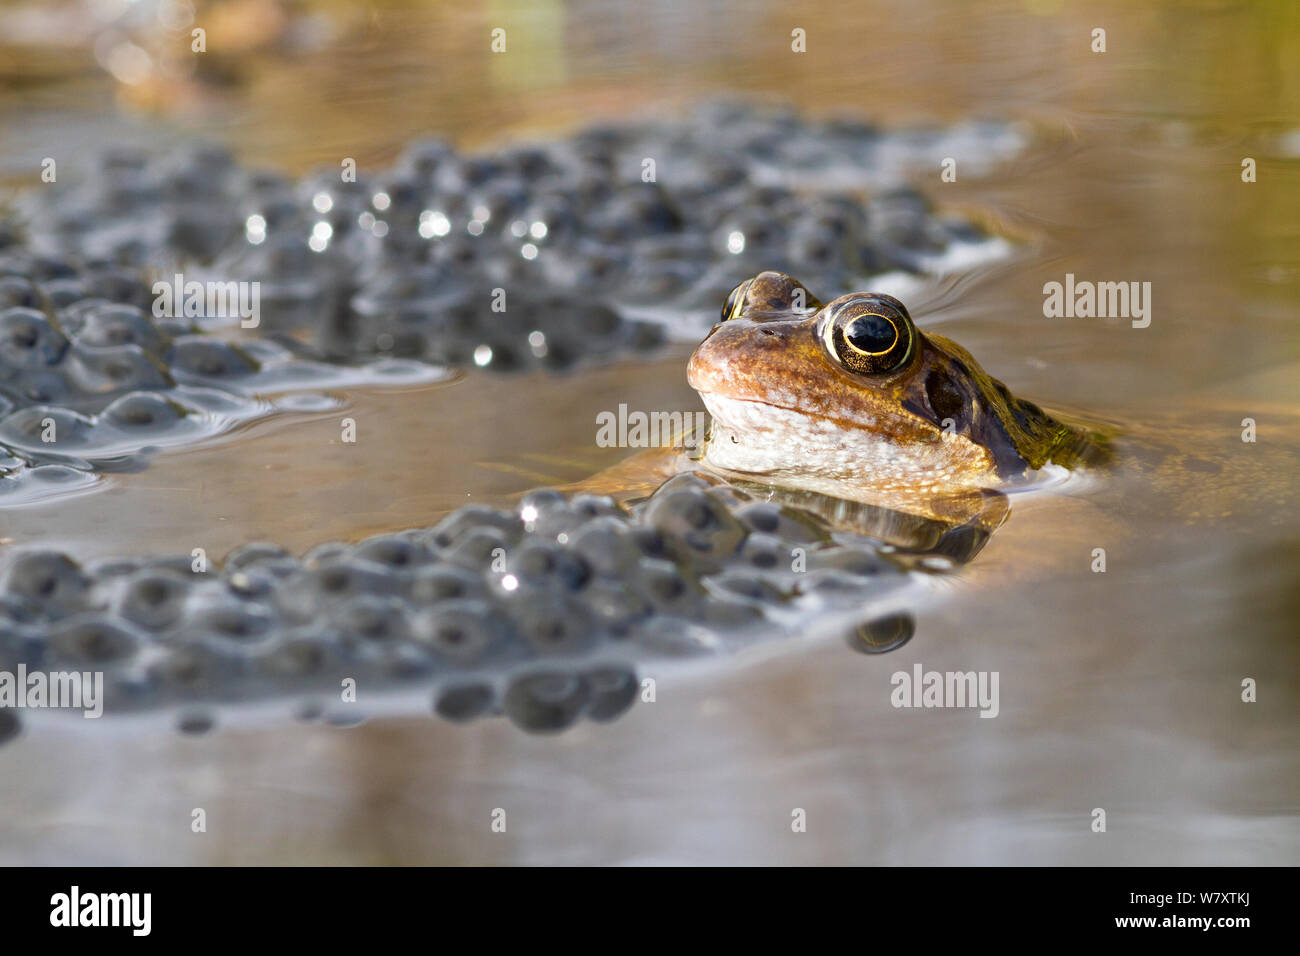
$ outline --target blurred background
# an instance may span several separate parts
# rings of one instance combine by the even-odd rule
[[[347,154],[367,163],[391,158],[409,137],[433,128],[470,147],[523,131],[562,129],[593,118],[622,116],[652,107],[664,112],[706,94],[740,91],[775,95],[813,109],[855,109],[883,119],[948,120],[982,113],[1063,119],[1136,113],[1152,121],[1177,119],[1225,131],[1288,132],[1300,113],[1300,12],[1292,2],[1171,1],[1142,4],[1032,0],[915,3],[900,0],[855,4],[648,0],[633,4],[549,0],[464,3],[321,0],[8,0],[0,5],[0,104],[7,134],[3,162],[15,175],[52,128],[90,140],[111,130],[125,138],[167,128],[194,131],[229,142],[246,158],[295,170]],[[1106,55],[1091,53],[1091,30],[1110,28]],[[506,30],[507,54],[491,54],[492,29]],[[807,54],[791,53],[791,31],[806,30]],[[206,53],[193,54],[193,29],[204,29]],[[117,127],[119,117],[131,117],[133,132]]]

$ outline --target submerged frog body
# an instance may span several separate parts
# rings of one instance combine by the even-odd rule
[[[901,301],[879,293],[852,293],[822,304],[792,276],[766,271],[736,287],[724,306],[722,319],[692,355],[687,376],[714,418],[703,464],[721,474],[843,499],[901,505],[1025,483],[1047,463],[1068,464],[1077,457],[1084,436],[1032,403],[1012,396],[1004,385],[987,374],[963,348],[941,336],[921,333]]]

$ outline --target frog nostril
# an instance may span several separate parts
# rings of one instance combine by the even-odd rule
[[[760,329],[761,334],[769,336],[774,336],[777,334],[774,330],[763,328],[765,329]]]

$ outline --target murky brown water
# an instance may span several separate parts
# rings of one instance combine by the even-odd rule
[[[429,720],[379,721],[349,731],[293,726],[184,739],[160,727],[43,727],[7,745],[0,756],[0,860],[115,862],[929,862],[1294,863],[1300,853],[1300,651],[1300,531],[1294,490],[1300,437],[1300,14],[1292,4],[1099,5],[1043,3],[837,5],[653,4],[633,18],[598,4],[493,4],[478,12],[322,9],[344,27],[324,49],[289,55],[272,46],[238,60],[241,85],[188,84],[115,93],[101,81],[18,89],[1,98],[6,173],[41,151],[39,130],[69,130],[116,95],[163,111],[130,123],[204,130],[252,159],[296,171],[346,155],[377,162],[429,127],[469,144],[677,103],[717,90],[777,92],[813,110],[845,108],[903,121],[989,115],[1035,122],[1039,144],[986,178],[920,183],[942,205],[969,210],[1026,243],[1019,257],[971,276],[932,283],[909,303],[923,325],[940,324],[1018,394],[1121,425],[1118,470],[1067,494],[1016,502],[1009,521],[898,653],[866,658],[824,641],[660,684],[658,699],[614,723],[537,739],[496,720],[462,728]],[[325,540],[426,524],[457,505],[583,477],[619,457],[593,445],[595,411],[617,407],[697,409],[680,348],[654,360],[566,377],[500,378],[471,374],[435,387],[347,394],[360,441],[339,443],[339,413],[274,418],[202,447],[169,454],[93,493],[4,513],[3,537],[98,554],[205,547],[214,555],[256,538],[302,550]],[[919,662],[927,669],[1000,672],[1001,714],[893,709],[889,675]],[[1082,280],[1151,282],[1152,325],[1042,317],[1042,286],[1072,273]],[[511,24],[509,57],[488,58],[486,29]],[[126,127],[101,118],[83,130],[90,142]],[[808,30],[809,55],[789,53],[791,28]],[[1109,53],[1089,52],[1092,27],[1106,27]],[[208,834],[190,833],[191,808],[208,810]],[[790,832],[794,807],[808,811],[808,833]],[[1258,160],[1258,183],[1240,181],[1245,156]],[[1108,833],[1089,831],[1095,807],[1107,809]],[[1242,679],[1258,680],[1258,702],[1241,702]],[[1091,573],[1093,548],[1107,549],[1107,573]],[[507,834],[489,829],[495,807],[508,812]],[[1258,422],[1258,442],[1240,441],[1246,417]]]

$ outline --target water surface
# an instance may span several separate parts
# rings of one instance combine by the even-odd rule
[[[1118,425],[1120,459],[1112,474],[1013,504],[1011,518],[977,559],[945,585],[946,600],[919,613],[916,638],[889,656],[856,656],[835,640],[808,641],[661,682],[657,698],[609,726],[586,725],[556,738],[528,737],[501,720],[460,727],[423,719],[377,721],[349,730],[290,725],[181,738],[165,728],[47,721],[2,750],[0,856],[7,862],[320,862],[1285,863],[1297,860],[1300,541],[1294,490],[1300,434],[1300,149],[1300,17],[1291,4],[989,4],[875,5],[653,4],[635,18],[597,4],[490,5],[481,13],[321,5],[343,28],[320,49],[251,48],[224,86],[200,76],[174,90],[121,87],[91,74],[29,88],[11,78],[0,104],[6,174],[42,152],[41,130],[102,140],[199,132],[229,142],[244,159],[298,172],[345,154],[376,163],[431,127],[469,146],[677,104],[723,90],[781,95],[808,109],[942,123],[979,115],[1032,122],[1038,139],[1023,156],[980,174],[918,183],[941,206],[969,212],[1023,244],[1012,260],[928,284],[908,301],[918,321],[960,341],[1018,395]],[[593,444],[595,412],[618,407],[696,410],[679,346],[651,360],[561,376],[498,377],[472,372],[433,386],[337,392],[362,429],[356,446],[339,442],[339,412],[301,413],[248,424],[217,442],[161,454],[143,473],[110,476],[95,490],[3,513],[0,537],[93,555],[207,548],[213,555],[258,538],[303,551],[322,541],[428,524],[466,501],[504,502],[523,489],[579,479],[620,457]],[[927,669],[1000,672],[1001,714],[893,709],[889,675],[919,662]],[[1152,324],[1140,330],[1123,321],[1044,318],[1042,286],[1069,273],[1086,280],[1151,282]],[[498,63],[485,54],[487,27],[509,21],[514,52]],[[788,52],[794,26],[808,30],[810,54]],[[190,833],[191,808],[207,809],[209,833]],[[1092,27],[1107,28],[1108,53],[1089,52]],[[1258,182],[1241,182],[1242,157],[1258,160]],[[792,809],[807,810],[808,833],[791,833]],[[1258,702],[1240,701],[1242,679],[1258,680]],[[508,811],[508,833],[490,832],[493,809]],[[1242,419],[1257,421],[1258,442],[1242,443]],[[1107,810],[1107,833],[1089,830],[1096,807]],[[1094,548],[1107,550],[1107,573],[1091,572]]]

